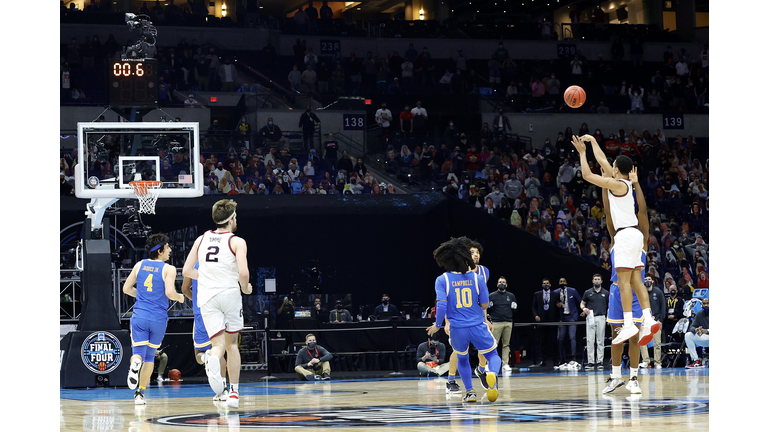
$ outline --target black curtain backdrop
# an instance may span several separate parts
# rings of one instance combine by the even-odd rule
[[[305,294],[312,292],[306,269],[315,266],[322,272],[322,294],[337,295],[352,293],[352,304],[373,307],[378,304],[382,293],[388,293],[392,303],[399,306],[405,301],[419,301],[423,309],[434,304],[434,279],[442,273],[432,257],[432,250],[451,237],[465,236],[478,240],[484,247],[481,263],[490,269],[489,291],[494,291],[498,276],[504,275],[517,299],[516,322],[532,322],[531,305],[533,293],[540,289],[542,277],[549,277],[554,287],[561,276],[581,293],[591,286],[592,274],[601,273],[607,288],[609,272],[575,255],[566,252],[504,222],[440,192],[400,195],[305,196],[232,196],[238,203],[238,234],[248,242],[248,259],[252,276],[258,267],[275,267],[278,294],[289,294],[296,283]],[[224,196],[206,196],[194,199],[159,199],[155,215],[142,215],[143,222],[152,227],[153,232],[167,232],[196,226],[199,233],[214,228],[211,218],[211,206]],[[69,197],[61,197],[61,228],[83,220],[86,200]],[[118,216],[116,226],[119,230],[128,217]],[[131,238],[136,247],[143,247],[143,240]],[[182,251],[176,259],[182,262],[186,254]]]

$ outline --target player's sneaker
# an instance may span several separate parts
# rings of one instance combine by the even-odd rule
[[[645,362],[641,362],[640,364],[639,362],[638,368],[649,368],[649,363]]]
[[[609,378],[607,381],[607,386],[603,389],[602,393],[604,394],[613,392],[616,388],[623,386],[626,383],[620,378]]]
[[[604,370],[604,365],[601,363],[600,363],[596,366],[597,370]]]
[[[475,370],[474,372],[476,376],[480,379],[481,385],[485,390],[489,390],[489,385],[487,382],[487,370],[483,372],[479,372],[479,365]]]
[[[226,402],[226,406],[229,408],[235,409],[239,408],[239,396],[238,392],[233,390],[234,391],[229,392],[228,398]]]
[[[581,365],[578,363],[574,361],[570,361],[567,365],[567,370],[579,370],[581,369]]]
[[[685,368],[699,368],[703,367],[701,361],[699,360],[697,360],[692,363],[685,366]]]
[[[662,367],[661,363],[656,363],[655,365],[655,369],[662,369]]]
[[[323,373],[321,377],[321,379],[327,381],[332,379],[328,373]]]
[[[639,331],[635,325],[626,326],[628,325],[623,325],[620,330],[616,337],[612,340],[612,344],[615,345],[621,344],[625,341],[631,338],[636,335]]]
[[[477,402],[477,395],[475,391],[473,390],[469,390],[465,395],[462,400],[463,403],[473,402],[471,403]]]
[[[461,394],[461,390],[459,386],[454,379],[446,383],[446,393],[456,393]]]
[[[660,330],[661,324],[654,320],[645,319],[641,327],[640,332],[640,337],[638,343],[639,346],[645,346],[652,341],[654,334]]]
[[[228,399],[229,394],[227,389],[225,388],[221,393],[216,395],[213,397],[213,401],[226,402]]]
[[[595,368],[594,364],[590,363],[589,363],[584,367],[585,371],[590,371],[595,369]]]
[[[637,377],[632,377],[627,384],[626,387],[632,394],[641,394],[642,390],[638,381]]]
[[[137,388],[139,381],[139,373],[143,362],[139,359],[134,359],[129,366],[129,370],[127,378],[127,383],[129,388],[133,390]]]
[[[487,388],[486,396],[490,402],[495,402],[498,397],[498,387],[497,376],[495,372],[485,372],[485,376]]]
[[[210,355],[206,358],[205,367],[206,375],[207,375],[209,383],[215,394],[219,394],[223,392],[226,387],[224,382],[221,378],[221,370],[220,362],[219,358],[215,356]]]
[[[134,395],[134,401],[135,405],[146,405],[146,403],[144,395],[140,390],[137,390]]]
[[[507,373],[511,374],[513,369],[512,368],[510,365],[506,364],[502,366],[502,373]]]

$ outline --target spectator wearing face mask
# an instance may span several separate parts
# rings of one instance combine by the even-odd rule
[[[666,311],[666,319],[663,323],[663,327],[665,335],[669,339],[677,322],[683,317],[683,313],[685,300],[678,296],[678,287],[673,283],[669,285],[669,293],[671,295],[667,298]]]
[[[666,304],[664,294],[660,288],[654,285],[652,276],[646,275],[644,283],[648,291],[648,295],[654,320],[663,324],[666,317]],[[661,332],[658,332],[653,335],[653,346],[655,369],[662,369],[661,360],[662,353],[661,348],[662,341],[661,338]],[[647,346],[641,346],[640,349],[642,361],[639,365],[640,368],[650,368],[651,364]]]
[[[386,293],[382,295],[381,304],[376,306],[374,313],[374,315],[378,317],[384,313],[388,313],[390,317],[391,316],[398,316],[399,314],[398,308],[394,305],[390,303],[390,299]]]
[[[423,342],[418,346],[416,355],[418,359],[417,368],[421,376],[437,375],[441,375],[447,371],[449,364],[445,362],[446,350],[445,345],[437,340],[437,335],[429,336],[427,342]]]
[[[513,326],[513,311],[517,309],[516,296],[507,290],[508,287],[506,277],[500,276],[497,283],[497,290],[489,294],[489,308],[488,308],[490,319],[493,324],[493,336],[502,349],[501,353],[502,361],[502,373],[511,373],[512,369],[509,363],[510,343]]]
[[[352,322],[352,316],[348,310],[343,308],[342,302],[341,300],[337,300],[335,305],[335,309],[329,313],[329,321],[332,323],[345,323]]]
[[[282,132],[279,126],[276,125],[271,117],[267,119],[267,124],[259,130],[259,136],[262,142],[262,145],[266,144],[267,140],[273,144],[279,141],[282,136]]]
[[[318,345],[315,336],[309,332],[305,339],[306,346],[301,349],[297,354],[296,358],[295,369],[301,379],[310,381],[327,380],[331,379],[330,374],[331,370],[330,365],[330,360],[334,357],[326,349]]]
[[[580,306],[582,311],[580,316],[587,317],[587,365],[585,365],[585,370],[593,370],[596,366],[599,370],[603,369],[604,348],[606,317],[610,292],[602,289],[602,278],[600,274],[594,274],[592,280],[593,286],[585,291]],[[595,353],[595,343],[597,346],[597,353]]]
[[[685,335],[685,342],[692,362],[685,367],[687,368],[695,368],[702,367],[702,364],[698,357],[696,346],[705,347],[709,347],[709,298],[702,299],[702,310],[695,316],[691,325],[689,326],[688,331]]]

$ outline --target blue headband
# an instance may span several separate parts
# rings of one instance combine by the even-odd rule
[[[157,250],[162,248],[165,244],[168,244],[165,242],[162,243],[157,245],[150,249],[150,252],[153,252]]]

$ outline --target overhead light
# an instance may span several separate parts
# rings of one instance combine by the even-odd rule
[[[226,3],[222,3],[221,9],[221,13],[222,17],[226,17],[227,13],[227,10]]]

